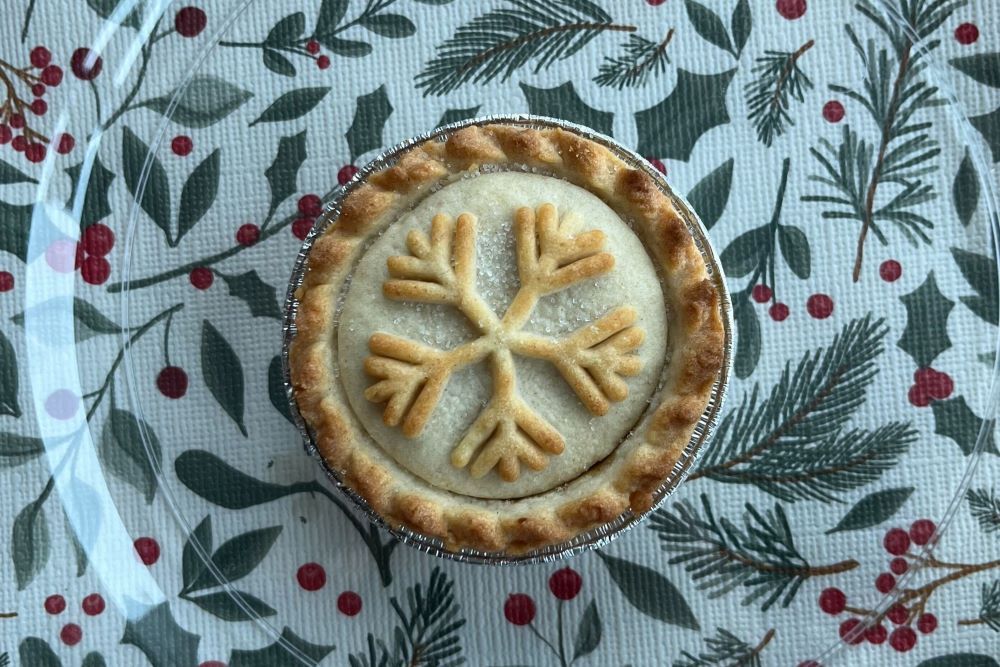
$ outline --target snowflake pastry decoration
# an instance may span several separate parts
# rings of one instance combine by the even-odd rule
[[[365,397],[374,403],[384,403],[383,420],[388,426],[399,426],[406,437],[418,436],[430,418],[452,374],[463,367],[490,359],[493,388],[491,399],[451,451],[451,463],[479,479],[495,468],[505,482],[519,478],[522,463],[535,471],[546,467],[548,456],[561,454],[566,444],[560,433],[522,399],[517,390],[513,355],[543,359],[553,364],[589,411],[598,417],[607,413],[611,403],[626,399],[629,389],[623,378],[638,375],[643,363],[633,352],[643,343],[644,329],[634,325],[638,314],[629,306],[619,306],[595,321],[559,339],[523,331],[539,299],[585,280],[606,274],[614,267],[614,256],[602,251],[607,237],[597,229],[574,235],[575,221],[571,215],[560,218],[554,205],[546,203],[534,210],[525,206],[516,211],[514,228],[520,288],[503,315],[497,316],[476,290],[476,221],[473,215],[463,212],[456,221],[440,213],[433,218],[430,239],[420,230],[411,230],[406,239],[409,256],[391,256],[387,262],[390,279],[383,284],[383,295],[392,300],[453,305],[470,321],[480,336],[446,351],[384,333],[374,333],[369,340],[370,355],[365,359],[364,370],[377,381],[366,390]]]

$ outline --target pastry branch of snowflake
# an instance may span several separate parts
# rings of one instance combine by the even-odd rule
[[[578,233],[579,221],[572,215],[559,216],[554,205],[544,204],[535,210],[524,206],[516,212],[514,224],[520,288],[502,318],[498,318],[476,291],[475,218],[466,212],[455,221],[440,213],[432,221],[430,238],[417,229],[406,237],[410,255],[389,257],[387,264],[390,277],[383,286],[383,294],[389,299],[453,305],[480,331],[480,338],[448,350],[440,350],[385,333],[375,333],[368,342],[372,355],[365,360],[364,370],[378,381],[364,392],[367,400],[384,404],[383,421],[390,426],[400,426],[405,437],[418,436],[430,418],[454,371],[490,357],[493,386],[492,398],[452,450],[451,461],[455,467],[467,467],[475,479],[495,470],[507,482],[519,478],[522,464],[536,471],[546,467],[548,456],[561,454],[566,444],[561,434],[518,395],[513,354],[551,361],[590,412],[599,416],[628,396],[628,386],[622,378],[639,374],[643,362],[633,353],[643,343],[644,331],[635,325],[637,315],[633,307],[621,306],[565,337],[556,339],[522,331],[540,297],[610,272],[614,265],[614,256],[602,251],[607,237],[597,229]]]

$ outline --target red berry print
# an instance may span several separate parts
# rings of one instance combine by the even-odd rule
[[[903,626],[895,629],[891,634],[889,639],[889,643],[892,648],[899,652],[906,652],[912,649],[916,645],[917,637],[913,629],[907,626]]]
[[[836,615],[842,612],[846,605],[846,595],[838,588],[832,587],[823,590],[820,595],[819,600],[819,605],[822,611],[828,614]]]
[[[526,625],[532,622],[535,616],[536,610],[535,603],[531,597],[522,593],[510,594],[504,605],[504,614],[509,623],[520,626]]]
[[[13,274],[7,271],[0,271],[0,293],[7,292],[13,290],[15,282]]]
[[[886,616],[893,624],[900,625],[905,622],[908,616],[908,610],[904,607],[898,604],[893,606],[886,612]]]
[[[830,100],[824,104],[822,111],[822,115],[825,120],[830,123],[838,123],[845,117],[845,109],[842,103],[836,100]]]
[[[192,285],[199,290],[206,290],[214,283],[214,275],[210,269],[206,267],[197,267],[190,272],[189,279]]]
[[[76,412],[79,406],[79,400],[76,394],[67,389],[58,389],[46,398],[45,405],[46,412],[52,417],[56,419],[65,420],[71,418]]]
[[[834,307],[833,299],[825,294],[813,294],[807,301],[807,310],[812,317],[818,319],[826,319],[832,314]]]
[[[879,624],[866,629],[864,636],[865,639],[872,644],[878,645],[884,643],[888,637],[888,631],[883,625]]]
[[[85,257],[85,253],[81,244],[77,244],[75,248],[74,269],[80,269],[83,263]]]
[[[202,32],[207,24],[207,17],[205,12],[197,7],[190,6],[182,8],[178,11],[175,17],[175,28],[180,35],[190,38],[196,36]]]
[[[648,160],[653,167],[659,172],[664,175],[667,175],[667,170],[664,164],[661,160],[654,158],[648,158]]]
[[[561,600],[570,600],[576,597],[580,592],[582,585],[582,577],[572,568],[566,567],[555,572],[550,576],[548,584],[550,590],[555,597]]]
[[[60,630],[60,638],[62,642],[68,646],[73,646],[79,643],[82,638],[82,630],[80,626],[73,623],[68,623]]]
[[[191,138],[185,135],[180,135],[173,138],[171,142],[171,149],[174,154],[181,157],[189,155],[193,148],[193,142]]]
[[[667,0],[646,0],[647,4],[651,6],[658,6],[663,4]]]
[[[777,0],[775,5],[778,13],[784,18],[788,20],[794,20],[803,16],[806,12],[807,7],[806,0]]]
[[[897,557],[890,560],[890,571],[897,575],[905,574],[908,570],[908,563],[905,558]]]
[[[10,142],[13,137],[13,133],[10,127],[6,124],[0,124],[0,144],[6,144]]]
[[[44,84],[40,83],[35,83],[31,88],[32,94],[37,97],[40,97],[44,95],[46,91]]]
[[[30,53],[30,61],[32,66],[39,69],[45,68],[51,61],[51,53],[45,46],[35,46]]]
[[[799,663],[796,667],[822,667],[822,665],[814,660],[807,660]]]
[[[928,519],[919,519],[912,524],[909,530],[909,536],[913,543],[922,546],[928,543],[936,530],[936,526],[934,522]]]
[[[85,228],[81,235],[81,244],[84,250],[89,254],[101,257],[106,256],[112,249],[114,245],[115,236],[112,230],[107,226],[101,223],[95,223]]]
[[[34,99],[30,105],[30,109],[34,115],[39,116],[43,116],[47,111],[48,107],[46,102],[42,99]]]
[[[106,605],[104,599],[100,594],[94,593],[85,597],[82,602],[82,609],[84,613],[90,616],[96,616],[101,614],[104,610]]]
[[[63,71],[58,65],[49,65],[43,69],[40,76],[42,83],[48,86],[56,87],[61,83],[63,76]]]
[[[895,579],[891,573],[881,573],[876,577],[875,584],[875,589],[884,594],[887,593],[893,589],[895,585]]]
[[[45,159],[46,151],[46,146],[40,143],[33,143],[25,148],[25,155],[28,160],[33,163],[38,163]]]
[[[930,404],[931,398],[923,385],[915,384],[908,390],[908,399],[913,406],[918,407],[925,407]]]
[[[298,200],[297,204],[299,212],[306,216],[316,218],[322,213],[322,202],[319,196],[315,194],[306,194]]]
[[[767,285],[759,284],[752,287],[751,296],[754,301],[758,303],[764,303],[771,299],[772,295],[772,290]]]
[[[924,613],[917,619],[917,629],[923,634],[930,634],[937,628],[938,622],[935,616],[930,613]]]
[[[975,43],[979,37],[979,29],[975,24],[967,22],[959,25],[956,29],[954,34],[956,41],[963,45],[969,45]]]
[[[345,591],[338,596],[337,603],[338,610],[344,615],[352,617],[360,613],[362,606],[362,599],[356,592],[350,591]]]
[[[891,528],[886,534],[883,541],[883,545],[886,551],[894,556],[898,556],[907,552],[910,546],[910,538],[906,531],[900,528]]]
[[[316,562],[310,562],[299,567],[296,573],[296,578],[301,588],[307,591],[317,591],[324,587],[326,583],[326,574],[324,568]]]
[[[311,54],[315,54],[319,53],[320,49],[320,45],[318,41],[314,40],[309,40],[305,46],[306,51]]]
[[[779,302],[772,305],[768,312],[773,321],[779,322],[784,321],[789,315],[789,309],[787,305]]]
[[[226,663],[219,661],[211,660],[200,663],[198,667],[227,667]]]
[[[168,398],[175,399],[179,399],[185,395],[188,385],[188,377],[186,373],[182,368],[175,366],[167,366],[162,369],[157,376],[156,381],[156,385],[161,394]]]
[[[71,69],[77,78],[83,80],[94,80],[100,73],[103,66],[103,60],[88,48],[82,47],[75,50],[71,57]]]
[[[338,172],[338,183],[342,186],[348,183],[355,175],[358,171],[357,167],[349,164],[341,168]]]
[[[324,70],[330,67],[331,62],[329,57],[325,55],[320,55],[316,60],[317,67],[322,70]]]
[[[12,114],[9,119],[10,126],[15,129],[20,129],[24,127],[26,123],[25,119],[23,115],[18,113],[19,114]]]
[[[47,264],[54,270],[61,273],[69,273],[73,271],[75,256],[78,251],[78,245],[72,241],[65,239],[57,239],[46,248],[45,255]]]
[[[60,154],[67,154],[71,152],[75,146],[75,140],[73,136],[67,133],[62,133],[59,139],[56,150]]]
[[[150,537],[140,537],[134,541],[134,547],[142,562],[146,565],[150,566],[154,564],[158,561],[160,554],[160,547],[156,540]]]
[[[81,267],[81,276],[86,283],[93,285],[100,285],[107,281],[110,276],[111,268],[110,264],[106,258],[91,255],[85,258]]]
[[[882,262],[879,268],[879,274],[882,279],[887,282],[893,282],[899,279],[902,274],[902,266],[897,260],[892,259]]]
[[[948,398],[952,394],[954,387],[954,383],[950,376],[944,372],[932,371],[932,374],[924,384],[927,394],[930,398],[940,400]]]
[[[292,225],[292,232],[299,240],[305,240],[305,239],[315,223],[313,218],[299,218],[294,221]]]
[[[18,152],[23,152],[27,149],[28,145],[27,139],[23,136],[19,135],[20,136],[13,137],[11,145],[14,150]]]
[[[253,224],[247,223],[240,227],[237,232],[236,239],[239,244],[245,246],[252,246],[259,240],[260,232],[259,228]]]
[[[839,635],[842,640],[844,639],[853,632],[861,625],[861,621],[856,618],[849,618],[840,624],[839,629]],[[860,644],[864,639],[864,632],[858,632],[850,642],[852,644]]]
[[[46,598],[44,602],[44,608],[47,613],[53,615],[57,615],[66,609],[66,601],[62,595],[55,594]]]

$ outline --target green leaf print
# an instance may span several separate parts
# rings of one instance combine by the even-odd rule
[[[574,642],[573,661],[590,654],[596,650],[600,643],[602,636],[602,625],[595,601],[592,600],[581,617]]]
[[[734,164],[734,158],[729,158],[697,183],[688,194],[687,198],[692,207],[699,216],[706,229],[711,229],[721,218],[728,202],[731,190]]]
[[[5,415],[16,417],[21,417],[21,410],[18,400],[18,393],[19,383],[17,358],[13,345],[0,330],[0,416]]]
[[[293,194],[297,188],[297,180],[299,171],[306,157],[306,130],[289,137],[283,137],[279,140],[278,147],[274,160],[265,172],[271,195],[271,201],[267,217],[267,221],[271,219],[280,204]]]
[[[963,396],[957,396],[942,400],[934,400],[931,404],[935,425],[935,434],[944,436],[955,442],[965,456],[972,454],[975,449],[980,432],[984,424],[984,420],[975,414],[969,406]],[[998,454],[995,442],[994,433],[995,424],[991,419],[986,425],[985,440],[982,451],[994,454]]]
[[[592,128],[607,135],[612,135],[613,113],[600,111],[589,106],[580,98],[571,82],[567,82],[552,89],[536,88],[521,82],[520,86],[525,96],[529,109],[532,114],[558,118]]]
[[[211,555],[211,559],[225,582],[234,582],[246,576],[256,568],[269,552],[282,531],[281,525],[267,528],[252,530],[234,537],[220,545]],[[182,595],[219,585],[221,583],[213,572],[206,567],[199,574],[191,584],[182,590]]]
[[[203,218],[215,201],[218,190],[220,171],[220,149],[217,148],[194,169],[182,188],[178,218],[178,230],[174,246]]]
[[[240,597],[241,603],[237,602],[233,595],[228,592],[222,591],[194,597],[183,597],[187,601],[192,603],[221,620],[229,622],[252,621],[259,617],[267,617],[275,615],[277,611],[269,605],[255,596],[242,591],[235,591]],[[250,609],[245,609],[243,604]]]
[[[272,405],[285,419],[294,424],[291,414],[287,395],[285,389],[282,366],[281,357],[277,355],[272,358],[268,368],[268,389],[269,399]],[[2,465],[2,459],[0,459],[0,465]]]
[[[679,590],[663,575],[645,566],[598,551],[597,554],[606,566],[613,580],[630,604],[644,614],[657,620],[691,630],[700,631],[700,626],[690,607]]]
[[[208,320],[203,320],[201,347],[201,367],[206,385],[215,399],[235,423],[244,437],[249,437],[244,421],[244,376],[241,362],[235,351],[222,335]]]
[[[854,505],[835,526],[825,532],[829,534],[844,531],[860,530],[879,525],[895,515],[913,493],[915,487],[902,487],[882,490],[868,494]]]
[[[908,353],[919,368],[929,368],[938,355],[953,346],[947,331],[948,317],[955,304],[940,291],[932,270],[920,287],[900,298],[906,308],[907,320],[903,333],[897,344],[899,348]]]
[[[263,648],[254,650],[233,649],[229,661],[229,667],[290,667],[315,666],[334,650],[334,646],[314,644],[305,640],[298,636],[289,628],[285,626],[281,635],[282,645],[276,642]],[[293,655],[285,646],[293,646],[299,656]]]
[[[250,310],[251,315],[255,317],[268,317],[281,320],[282,316],[281,310],[278,305],[276,288],[266,283],[260,278],[255,269],[237,275],[230,275],[219,273],[228,287],[230,296],[237,297],[246,303]]]
[[[995,88],[1000,88],[1000,52],[989,52],[951,59],[950,64],[958,70],[980,83]]]
[[[122,146],[123,158],[122,169],[127,189],[143,210],[162,231],[168,243],[172,246],[170,188],[166,171],[158,158],[150,153],[149,147],[126,126],[123,126],[123,141]],[[148,172],[145,172],[145,183],[141,182],[148,161]]]
[[[35,667],[62,667],[62,662],[46,641],[36,637],[27,637],[21,641],[18,647],[18,653],[21,664],[26,666]]]
[[[213,75],[195,75],[184,90],[175,90],[166,95],[139,103],[165,116],[174,98],[180,92],[180,96],[170,118],[174,122],[189,128],[204,128],[214,124],[231,114],[253,96],[252,93]]]
[[[99,156],[95,155],[91,164],[83,162],[65,169],[66,174],[70,177],[72,184],[72,191],[66,207],[73,212],[73,216],[78,217],[81,230],[110,216],[112,212],[108,197],[110,187],[116,176],[114,172],[107,169],[100,160]],[[80,180],[87,169],[87,181],[82,191]]]
[[[144,615],[127,620],[121,643],[135,646],[142,652],[153,667],[173,667],[179,665],[198,665],[198,648],[200,637],[185,630],[178,625],[171,612],[168,602],[163,602],[148,610]]]
[[[36,179],[26,174],[19,169],[4,160],[0,160],[0,185],[4,185],[22,183],[38,183]]]
[[[3,225],[0,225],[0,250],[14,255],[23,261],[27,261],[28,242],[34,209],[34,205],[15,205],[0,200],[0,220],[3,220]]]
[[[357,100],[355,114],[351,125],[345,134],[345,138],[348,144],[351,158],[349,162],[354,163],[359,156],[382,147],[384,125],[393,111],[387,95],[384,84],[371,93],[360,96]]]
[[[300,118],[314,109],[330,91],[331,87],[307,87],[293,90],[283,94],[269,106],[254,120],[249,124],[250,128],[262,123],[282,122]]]
[[[103,428],[99,450],[102,463],[116,476],[129,484],[142,494],[148,505],[152,502],[158,487],[157,471],[160,467],[162,459],[162,448],[155,433],[149,424],[139,419],[133,413],[113,407]]]
[[[963,226],[968,227],[977,206],[980,193],[980,187],[978,174],[972,162],[968,149],[967,148],[953,182],[952,191],[953,204]]]
[[[45,453],[44,443],[41,439],[8,432],[0,432],[0,469],[15,467],[31,461]]]
[[[976,296],[960,296],[962,303],[983,320],[995,325],[1000,324],[1000,312],[998,312],[998,294],[999,294],[997,262],[994,258],[988,256],[970,252],[957,248],[951,248],[952,255],[963,276],[968,283],[976,292]]]
[[[444,125],[476,117],[481,105],[467,108],[459,108],[449,109],[444,112],[435,127],[440,127]]]
[[[41,495],[35,500],[27,504],[15,517],[11,532],[10,550],[18,590],[24,590],[28,585],[41,571],[49,560],[51,550],[49,529],[44,509],[44,503],[52,489],[54,482],[51,477]]]

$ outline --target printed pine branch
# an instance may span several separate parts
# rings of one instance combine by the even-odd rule
[[[780,504],[762,514],[750,504],[746,504],[742,530],[724,517],[716,518],[706,495],[701,494],[701,513],[687,501],[676,502],[673,511],[661,509],[654,512],[650,520],[650,528],[657,532],[663,549],[676,555],[670,558],[669,563],[683,565],[699,588],[708,591],[711,598],[719,597],[739,588],[749,590],[741,602],[745,606],[760,601],[762,610],[766,610],[780,600],[781,606],[788,607],[801,585],[811,577],[841,573],[858,567],[858,561],[848,560],[826,566],[813,567],[798,551],[785,514]]]
[[[394,597],[389,599],[398,619],[391,646],[369,634],[368,639],[368,654],[352,654],[349,659],[352,667],[456,667],[465,663],[458,631],[467,621],[458,617],[460,610],[453,595],[453,584],[439,568],[435,568],[431,574],[426,590],[419,584],[407,589],[406,608]]]
[[[777,498],[791,502],[804,499],[836,501],[839,492],[851,490],[875,480],[904,454],[917,433],[907,424],[892,422],[871,431],[844,431],[846,423],[865,401],[867,389],[877,373],[875,361],[883,353],[883,340],[887,330],[883,319],[873,320],[870,315],[846,325],[828,347],[805,353],[793,370],[790,361],[766,398],[762,398],[759,384],[743,398],[741,405],[722,419],[715,437],[716,446],[708,451],[688,480],[704,477],[727,483],[752,484]]]
[[[718,628],[715,635],[705,640],[706,650],[695,656],[686,651],[682,651],[682,660],[674,663],[673,667],[710,667],[714,665],[749,667],[758,667],[762,664],[760,655],[763,650],[772,639],[775,633],[774,629],[769,629],[757,645],[752,646],[724,628]]]
[[[9,667],[10,661],[9,654],[5,652],[5,653],[0,654],[0,667]]]
[[[1000,500],[993,491],[988,491],[984,489],[969,489],[966,495],[971,515],[975,518],[983,532],[988,533],[1000,531]]]
[[[498,77],[504,82],[518,69],[530,62],[534,62],[534,72],[542,71],[558,60],[570,57],[601,33],[606,31],[635,32],[636,26],[615,24],[603,9],[588,0],[552,0],[543,4],[526,0],[507,0],[507,6],[484,14],[461,26],[437,50],[437,54],[416,77],[416,86],[424,90],[424,95],[443,95],[468,82],[486,83]]]
[[[789,113],[792,98],[800,104],[804,99],[804,92],[814,87],[812,82],[799,66],[798,61],[815,44],[812,39],[793,52],[765,51],[765,55],[756,59],[752,72],[757,76],[756,80],[747,83],[745,88],[748,110],[748,119],[754,123],[759,140],[767,146],[771,146],[775,138],[785,132],[786,126],[795,124]]]
[[[996,632],[1000,632],[1000,580],[996,580],[990,584],[984,583],[981,590],[981,605],[978,620],[985,624]]]
[[[865,242],[870,231],[883,245],[888,242],[878,223],[890,223],[898,228],[911,244],[930,243],[926,230],[933,228],[933,222],[920,213],[920,206],[936,197],[933,186],[921,181],[922,177],[938,169],[933,160],[940,152],[939,144],[928,132],[932,123],[914,121],[916,112],[941,104],[936,88],[920,78],[926,66],[924,55],[939,46],[938,40],[927,40],[923,49],[915,51],[910,32],[924,39],[948,19],[955,10],[964,5],[964,0],[899,0],[888,9],[907,25],[906,31],[887,19],[869,0],[861,0],[855,7],[887,35],[892,45],[893,57],[886,48],[877,48],[873,39],[863,44],[851,27],[847,27],[847,35],[867,72],[859,90],[832,84],[831,90],[857,102],[867,111],[879,128],[877,140],[873,147],[858,139],[854,130],[846,126],[839,147],[822,140],[822,150],[811,149],[824,173],[811,179],[834,188],[835,195],[807,195],[804,200],[833,205],[822,213],[824,218],[858,220],[861,224],[857,241],[852,277],[855,282],[859,280],[863,263]]]
[[[622,46],[623,54],[616,56],[607,56],[599,69],[599,74],[593,78],[594,82],[603,87],[614,87],[620,90],[626,87],[641,87],[647,82],[651,74],[662,74],[670,60],[666,50],[674,35],[674,31],[672,27],[661,42],[657,43],[637,35],[630,35],[628,39]]]

